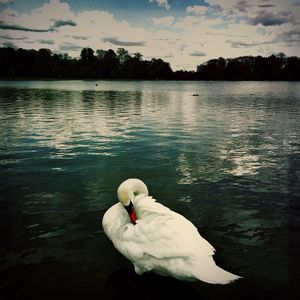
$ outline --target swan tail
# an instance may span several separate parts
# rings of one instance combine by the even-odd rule
[[[228,284],[238,279],[243,278],[239,276],[231,273],[217,266],[213,260],[210,264],[205,267],[201,266],[201,269],[195,270],[194,275],[196,278],[207,283],[214,284]]]

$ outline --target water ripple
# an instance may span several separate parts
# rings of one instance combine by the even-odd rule
[[[237,267],[237,273],[246,277],[257,278],[274,286],[290,286],[287,278],[291,267],[284,262],[293,261],[293,268],[299,270],[298,257],[290,248],[299,249],[299,239],[295,239],[298,227],[297,201],[299,197],[300,141],[299,123],[300,115],[300,84],[295,82],[101,82],[96,86],[90,81],[16,82],[0,82],[0,226],[5,229],[2,239],[0,268],[3,272],[11,267],[29,264],[41,264],[46,261],[75,262],[99,269],[99,280],[104,280],[115,261],[114,253],[101,228],[100,221],[106,209],[116,202],[116,188],[127,177],[137,177],[143,179],[149,186],[150,193],[161,202],[188,217],[218,250],[224,261]],[[281,271],[279,276],[270,271],[274,265]],[[118,261],[117,267],[124,266],[125,261]]]

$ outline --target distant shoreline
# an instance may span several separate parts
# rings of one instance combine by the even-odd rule
[[[173,71],[169,63],[159,58],[153,58],[149,60],[143,60],[141,53],[130,54],[125,48],[119,48],[115,53],[112,49],[106,50],[99,49],[95,51],[90,48],[83,48],[79,58],[71,58],[67,53],[61,54],[52,53],[51,50],[43,48],[38,50],[15,49],[6,47],[0,48],[0,80],[7,80],[124,80],[164,80],[187,81],[284,81],[300,81],[300,58],[295,56],[288,57],[284,53],[280,53],[266,57],[260,56],[245,56],[233,58],[226,58],[220,57],[215,59],[211,59],[197,66],[196,71],[191,71],[181,70]]]
[[[215,82],[259,82],[257,81],[264,82],[286,82],[290,81],[292,82],[296,82],[300,81],[300,79],[290,80],[285,80],[281,79],[277,80],[272,80],[268,79],[264,80],[257,80],[253,79],[249,80],[236,80],[222,79],[218,80],[192,79],[194,80],[188,79],[160,79],[156,80],[150,79],[121,79],[123,78],[115,79],[91,78],[47,78],[39,77],[41,78],[36,77],[32,78],[28,77],[20,77],[14,78],[4,77],[0,77],[0,81],[93,81],[97,82],[102,81],[122,81],[126,82],[135,81],[160,82],[168,81],[181,82]]]

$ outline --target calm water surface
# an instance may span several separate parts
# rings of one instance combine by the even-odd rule
[[[1,81],[0,86],[0,277],[0,299],[43,299],[57,297],[88,299],[113,299],[122,295],[123,299],[164,299],[169,295],[183,295],[192,299],[254,299],[295,298],[299,297],[300,262],[299,258],[300,240],[300,178],[300,84],[296,82],[172,82],[64,81]],[[131,177],[141,178],[148,186],[150,192],[157,200],[190,219],[217,250],[216,261],[223,267],[245,278],[228,286],[217,286],[200,283],[185,283],[155,275],[135,276],[131,264],[117,252],[103,233],[101,222],[104,212],[116,202],[116,190],[121,181]]]

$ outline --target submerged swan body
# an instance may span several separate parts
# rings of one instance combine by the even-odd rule
[[[118,189],[118,197],[120,202],[108,209],[103,218],[102,225],[105,233],[113,243],[116,249],[133,263],[136,273],[140,274],[151,271],[162,275],[171,276],[177,279],[184,280],[199,280],[213,284],[227,284],[241,277],[224,270],[215,264],[213,257],[215,251],[213,247],[209,242],[202,238],[197,229],[193,224],[181,215],[158,203],[152,197],[148,196],[148,191],[146,186],[141,180],[135,179],[128,179],[121,184]]]

